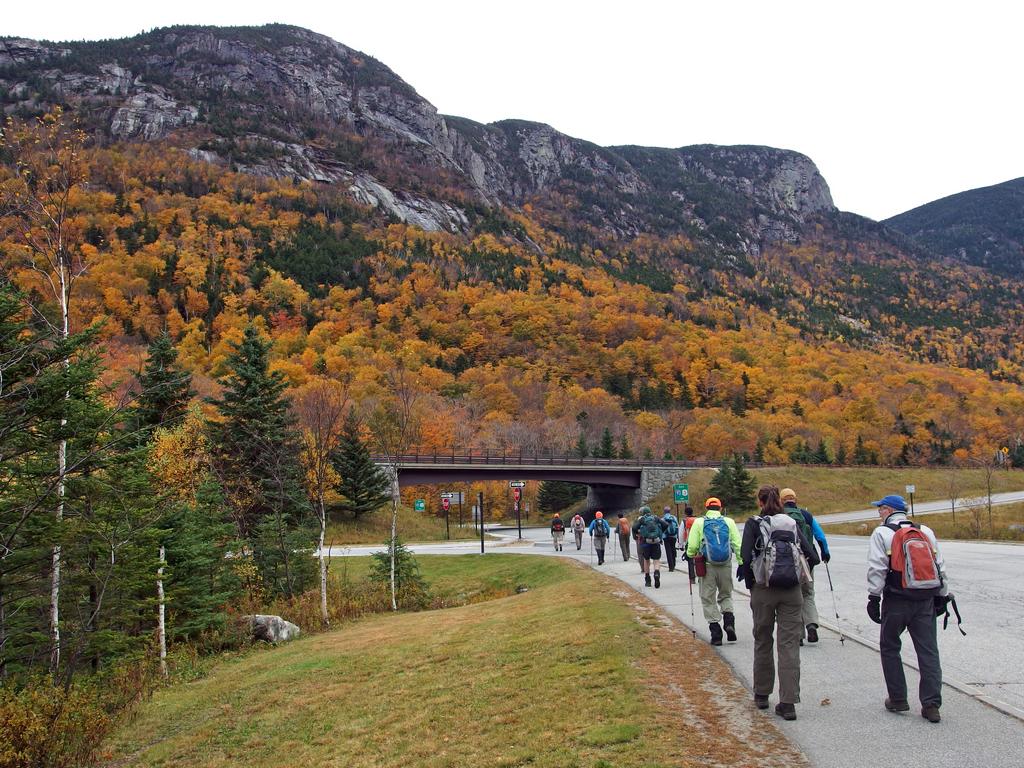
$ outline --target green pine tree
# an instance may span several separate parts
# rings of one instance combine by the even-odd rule
[[[708,496],[718,497],[727,508],[731,497],[733,485],[733,465],[730,459],[724,459],[718,470],[712,478],[708,490]]]
[[[757,509],[756,500],[757,481],[755,477],[747,470],[742,455],[734,454],[732,461],[731,484],[731,494],[728,507],[734,514],[738,512],[750,512]]]
[[[587,497],[587,485],[554,481],[545,481],[540,483],[538,490],[537,501],[540,511],[549,515],[566,509],[576,502]]]
[[[338,491],[342,498],[337,508],[354,519],[376,511],[391,501],[391,483],[384,471],[373,462],[368,446],[362,439],[358,421],[352,408],[346,416],[337,446],[331,456],[332,464],[341,479]]]
[[[133,415],[136,429],[144,430],[179,422],[184,416],[189,403],[194,394],[191,385],[191,374],[176,367],[177,352],[168,334],[164,332],[154,339],[148,349],[148,357],[143,371],[136,376],[139,392]]]
[[[611,459],[615,458],[616,452],[612,436],[609,428],[606,426],[602,433],[600,445],[594,455],[596,458]]]
[[[828,448],[823,438],[820,438],[817,447],[813,453],[812,459],[813,463],[820,464],[832,464],[832,458],[829,453]]]
[[[856,439],[855,446],[853,453],[853,463],[856,465],[865,465],[870,463],[870,456],[865,446],[862,436],[858,435]]]
[[[587,458],[589,454],[589,449],[585,434],[581,432],[575,447],[575,455],[580,458],[583,459]]]
[[[624,433],[621,437],[618,455],[620,459],[626,460],[634,458],[634,454],[629,444],[627,435]]]
[[[219,416],[210,429],[211,455],[215,472],[224,492],[240,537],[252,544],[253,557],[266,585],[274,591],[290,596],[303,591],[312,579],[314,559],[308,555],[315,538],[304,497],[296,430],[282,373],[269,371],[269,344],[261,339],[258,330],[250,324],[228,358],[229,373],[220,380],[223,390],[222,396],[211,401]]]

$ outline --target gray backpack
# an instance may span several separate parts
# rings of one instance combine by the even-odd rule
[[[809,568],[801,550],[795,520],[786,514],[771,516],[763,516],[756,518],[759,528],[759,536],[755,545],[752,567],[755,583],[760,586],[772,588],[787,589],[809,582],[811,577]]]

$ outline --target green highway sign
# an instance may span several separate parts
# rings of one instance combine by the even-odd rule
[[[425,511],[426,507],[424,499],[416,499],[414,503],[414,511],[421,512]]]
[[[674,484],[673,487],[674,499],[674,503],[678,504],[687,503],[689,499],[689,495],[688,484]]]

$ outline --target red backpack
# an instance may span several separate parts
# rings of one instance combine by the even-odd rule
[[[890,552],[890,570],[900,575],[900,586],[907,590],[932,590],[942,587],[942,581],[932,543],[916,524],[904,520],[899,523],[886,525],[894,531]]]

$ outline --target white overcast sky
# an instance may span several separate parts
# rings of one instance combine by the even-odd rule
[[[687,1],[573,2],[523,0],[500,3],[446,0],[411,2],[329,0],[122,2],[10,1],[0,16],[0,35],[62,40],[117,38],[172,24],[250,25],[278,22],[304,26],[376,57],[402,77],[442,112],[486,122],[512,117],[546,122],[565,133],[604,145],[629,144],[674,147],[700,143],[768,145],[802,151],[817,163],[841,209],[881,219],[949,194],[1024,176],[1024,65],[1024,5],[1012,0],[931,0],[772,2]]]

